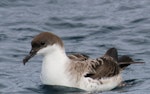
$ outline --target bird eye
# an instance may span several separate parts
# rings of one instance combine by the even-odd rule
[[[39,43],[43,46],[45,45],[45,42],[43,42]]]

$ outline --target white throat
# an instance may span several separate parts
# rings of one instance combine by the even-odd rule
[[[51,46],[47,46],[46,48],[40,50],[39,53],[40,55],[40,53],[44,55],[44,57],[42,65],[41,79],[43,83],[43,84],[54,85],[63,85],[67,86],[70,85],[69,80],[66,73],[65,73],[66,71],[67,63],[69,63],[69,60],[67,56],[66,55],[64,48],[62,48],[58,45],[53,44],[55,45]]]

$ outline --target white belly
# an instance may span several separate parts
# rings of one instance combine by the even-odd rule
[[[43,84],[50,85],[54,85],[67,86],[71,86],[69,82],[66,78],[65,76],[57,74],[51,75],[50,73],[50,76],[46,75],[45,76],[42,72],[41,75],[41,80]],[[58,75],[59,75],[59,76],[58,77]]]
[[[76,84],[76,82],[73,81],[75,80],[71,80],[69,79],[73,77],[68,77],[71,75],[67,75],[67,72],[66,74],[63,68],[65,67],[60,68],[52,67],[51,68],[49,64],[49,67],[48,67],[44,65],[42,65],[41,79],[43,83],[43,84],[50,85],[57,85],[70,87],[74,87],[82,89],[86,91],[104,91],[111,90],[118,86],[122,81],[122,78],[120,74],[116,76],[110,78],[106,78],[98,80],[94,80],[90,78],[81,77],[80,82],[79,80]]]
[[[83,78],[80,82],[80,86],[79,87],[84,90],[89,91],[106,91],[111,90],[118,86],[122,81],[122,79],[121,75],[119,75],[114,77],[108,78],[106,78],[98,80],[94,80],[90,78]]]

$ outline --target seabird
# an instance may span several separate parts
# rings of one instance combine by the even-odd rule
[[[104,91],[111,90],[118,86],[122,83],[122,78],[121,73],[128,65],[138,63],[144,63],[142,62],[134,62],[130,57],[125,55],[119,58],[118,57],[118,53],[116,48],[111,48],[102,56],[95,59],[92,59],[85,55],[81,54],[75,54],[67,55],[65,51],[64,45],[61,39],[56,35],[52,33],[48,32],[43,32],[34,37],[34,38],[31,43],[32,48],[29,54],[23,60],[23,64],[27,64],[25,63],[31,58],[37,54],[38,55],[42,55],[44,56],[42,65],[41,74],[41,80],[43,84],[48,85],[55,85],[71,87],[78,88],[87,91]]]

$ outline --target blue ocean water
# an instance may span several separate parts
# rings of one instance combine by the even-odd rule
[[[150,90],[150,61],[149,59],[150,53],[150,1],[148,0],[1,0],[0,3],[0,68],[0,94],[87,94],[87,92],[76,92],[78,91],[70,89],[64,87],[59,90],[53,89],[53,87],[49,87],[43,86],[40,80],[40,76],[41,66],[42,57],[38,56],[31,59],[29,63],[25,67],[22,63],[22,60],[28,53],[31,47],[30,43],[33,37],[43,31],[48,31],[54,33],[62,38],[64,42],[67,53],[72,53],[77,52],[86,54],[93,58],[103,55],[108,48],[115,47],[118,49],[119,55],[129,55],[137,61],[143,61],[147,63],[140,65],[131,65],[122,73],[124,80],[128,85],[124,87],[105,92],[96,92],[103,94],[149,94]]]

